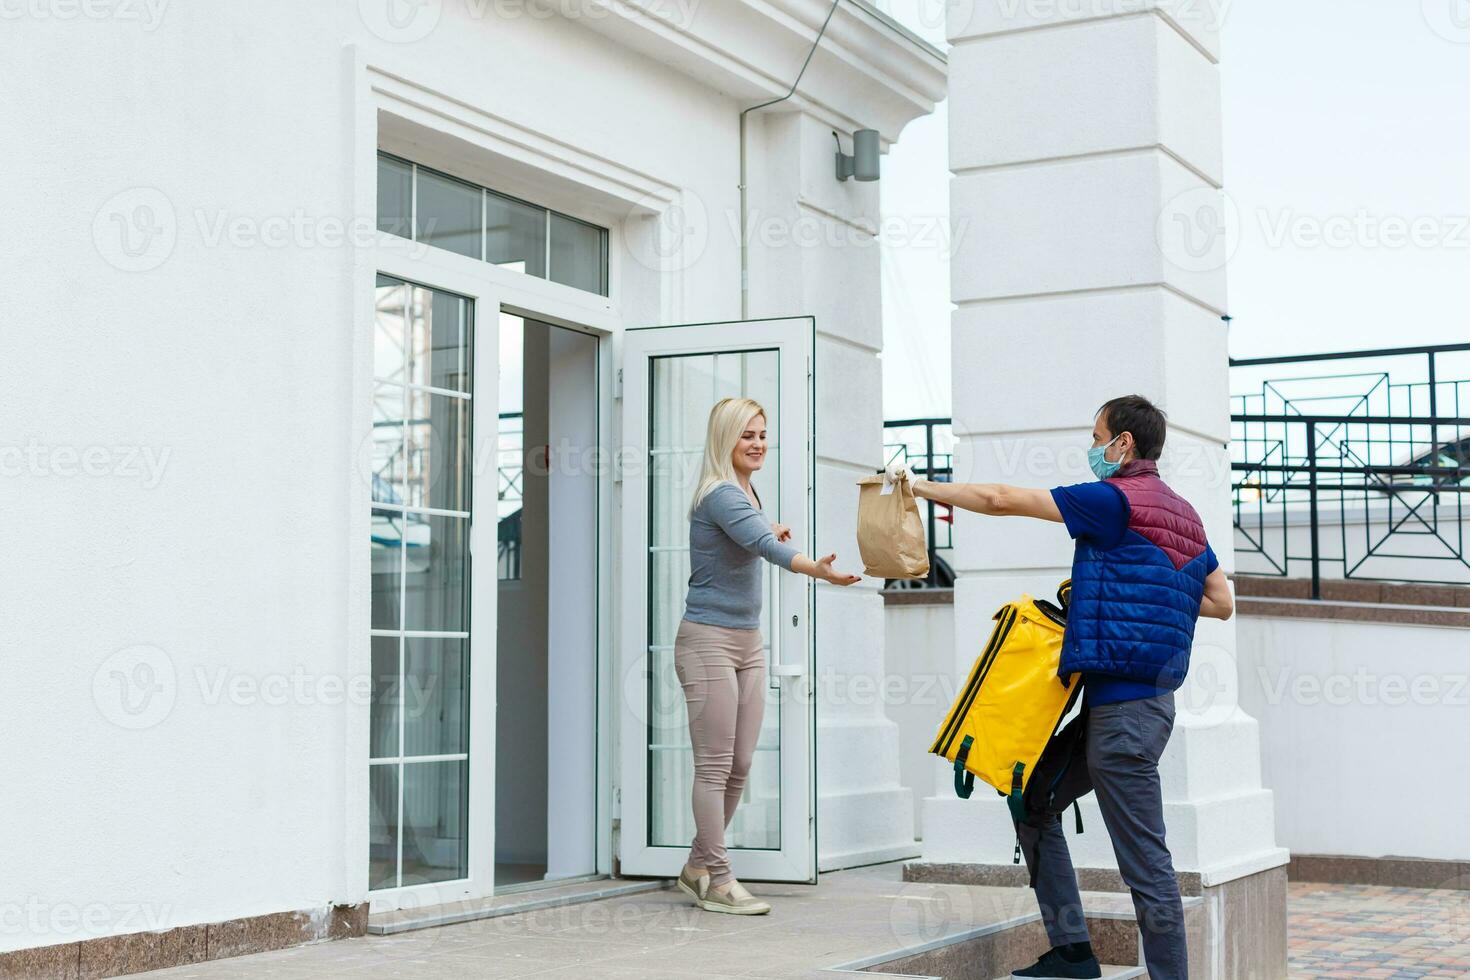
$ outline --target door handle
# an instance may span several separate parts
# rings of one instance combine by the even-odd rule
[[[806,675],[806,669],[805,665],[797,664],[777,664],[771,666],[770,671],[771,675],[778,678],[797,677]]]

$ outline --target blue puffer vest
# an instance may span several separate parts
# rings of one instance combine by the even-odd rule
[[[1160,480],[1155,461],[1134,460],[1106,482],[1120,489],[1128,503],[1128,527],[1118,545],[1104,550],[1078,540],[1072,569],[1072,589],[1059,671],[1062,677],[1076,672],[1103,674],[1148,684],[1164,690],[1176,690],[1185,679],[1206,576],[1207,542],[1202,522],[1192,506]]]

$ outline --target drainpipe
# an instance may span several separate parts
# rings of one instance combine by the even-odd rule
[[[742,110],[739,116],[739,230],[741,320],[749,318],[749,285],[747,207],[747,182],[746,117],[748,113],[785,101],[794,94],[820,42],[840,0],[834,0],[799,72],[786,95]]]

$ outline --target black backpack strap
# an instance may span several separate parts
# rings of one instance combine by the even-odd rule
[[[1013,820],[1018,823],[1024,821],[1027,815],[1023,795],[1023,781],[1025,770],[1025,763],[1017,761],[1013,767],[1011,791],[1007,798],[1007,803]]]
[[[965,769],[965,765],[969,750],[973,742],[972,736],[966,735],[963,739],[955,757],[954,766],[954,785],[957,796],[962,799],[969,799],[973,793],[975,777]]]
[[[1084,833],[1083,823],[1080,811],[1080,804],[1074,799],[1073,804],[1075,823],[1075,832],[1080,835]]]

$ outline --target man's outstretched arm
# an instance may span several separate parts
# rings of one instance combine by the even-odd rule
[[[1049,490],[1023,488],[1002,484],[960,484],[918,480],[912,485],[916,496],[974,512],[994,516],[1024,516],[1061,523],[1063,517]]]

